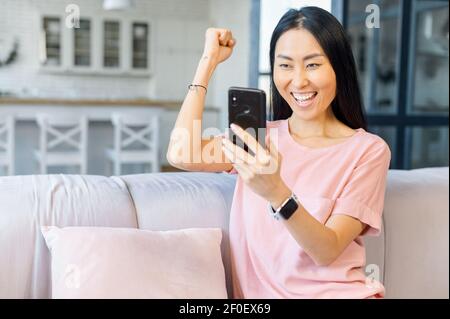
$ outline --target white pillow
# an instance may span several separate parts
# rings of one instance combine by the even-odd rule
[[[60,228],[52,226],[48,227],[43,226],[42,232],[52,257],[52,298],[227,298],[226,283],[220,248],[222,233],[219,228],[197,228],[168,231],[152,231],[129,228],[83,227],[72,227]]]

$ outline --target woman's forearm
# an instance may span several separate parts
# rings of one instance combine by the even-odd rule
[[[201,154],[202,118],[206,95],[206,91],[203,87],[198,87],[194,90],[188,90],[187,94],[182,105],[173,129],[169,143],[167,157],[168,161],[174,165],[181,167],[185,164],[189,164],[195,162]],[[192,83],[208,87],[210,79],[217,65],[207,56],[203,56],[199,63],[194,77]]]
[[[284,220],[283,222],[295,240],[302,248],[314,261],[318,266],[326,266],[333,262],[336,258],[337,247],[337,238],[334,231],[315,219],[300,203],[299,207],[295,213],[288,220]]]
[[[282,221],[290,233],[291,235],[302,248],[313,260],[318,266],[327,266],[336,259],[338,250],[338,239],[334,231],[317,220],[302,206],[300,201],[299,206],[295,213],[287,220]],[[285,199],[291,195],[291,191],[286,187],[280,187],[276,195],[274,193],[274,198],[269,200],[273,208],[274,207],[279,207]]]

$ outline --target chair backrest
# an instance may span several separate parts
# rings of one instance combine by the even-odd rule
[[[69,146],[79,151],[84,156],[86,156],[87,150],[87,118],[83,116],[59,115],[43,114],[37,114],[37,121],[40,128],[40,147],[41,151],[47,152],[55,149],[59,146]]]
[[[0,155],[2,154],[6,156],[8,164],[8,174],[13,176],[15,169],[14,165],[15,163],[14,154],[14,150],[15,144],[14,146],[15,134],[15,126],[14,124],[15,120],[12,114],[4,117],[0,118]]]
[[[116,152],[120,153],[133,144],[143,149],[157,153],[158,149],[159,133],[159,115],[145,115],[147,116],[129,114],[113,113],[112,116],[112,122],[114,126],[114,147]]]

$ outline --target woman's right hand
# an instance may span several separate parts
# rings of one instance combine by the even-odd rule
[[[205,45],[203,54],[203,58],[208,58],[212,60],[216,65],[219,64],[227,59],[231,56],[234,45],[235,47],[236,41],[232,35],[231,31],[227,29],[213,28],[208,28],[205,34]]]

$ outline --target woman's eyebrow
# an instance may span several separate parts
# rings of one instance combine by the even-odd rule
[[[317,57],[324,56],[323,54],[317,53],[311,53],[313,54],[306,55],[303,59],[304,61],[310,59]],[[294,59],[288,56],[282,54],[278,54],[277,57],[278,58],[280,58],[288,60],[293,61]]]
[[[288,60],[293,61],[293,58],[290,57],[285,55],[279,54],[278,53],[277,58],[285,59]]]

